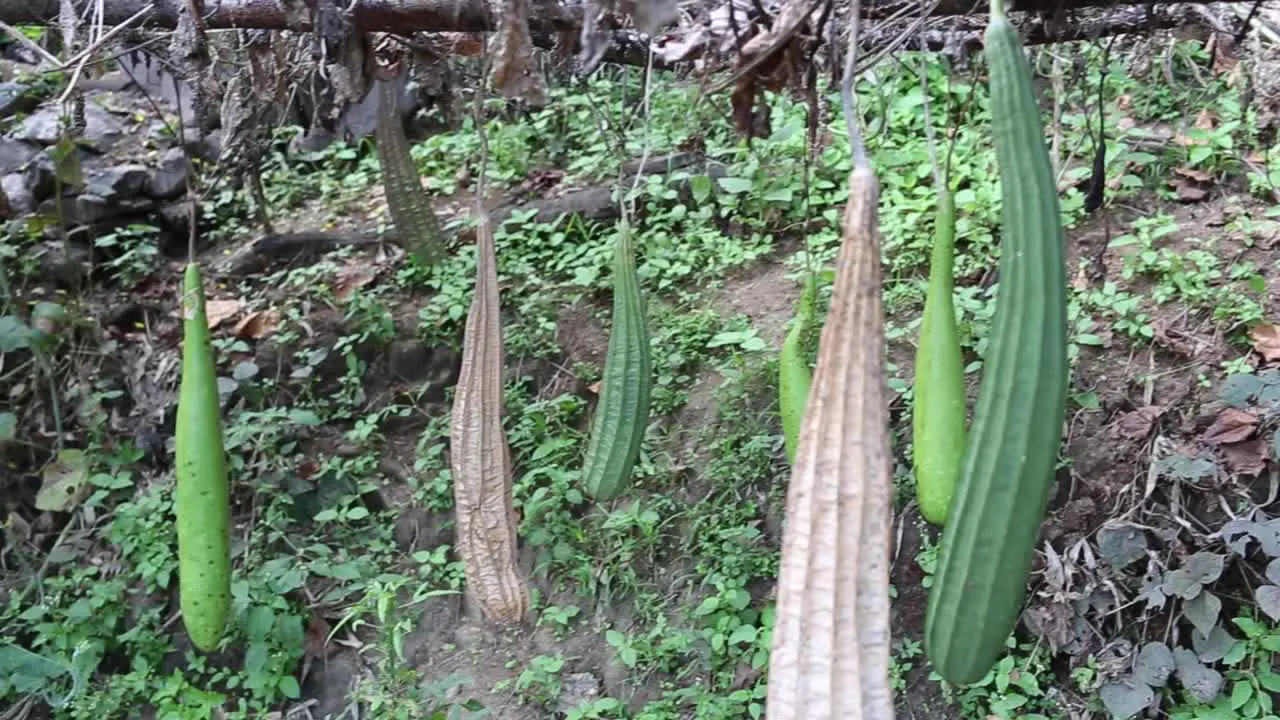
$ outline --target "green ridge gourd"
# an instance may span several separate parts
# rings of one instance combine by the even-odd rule
[[[624,222],[620,226],[615,250],[613,290],[613,323],[603,371],[599,400],[593,420],[583,468],[583,485],[587,493],[599,502],[614,499],[624,491],[639,455],[649,418],[651,383],[650,349],[643,302],[633,255],[630,226]]]
[[[1014,627],[1025,598],[1028,575],[1055,472],[1062,431],[1067,386],[1065,245],[1056,189],[1030,72],[1017,31],[1005,15],[1003,0],[992,0],[989,24],[984,37],[988,65],[994,142],[1001,183],[1002,239],[999,292],[981,388],[967,442],[963,470],[941,542],[941,554],[926,618],[926,649],[937,672],[952,684],[977,682],[994,665]]]

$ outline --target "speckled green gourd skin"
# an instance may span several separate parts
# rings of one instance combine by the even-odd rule
[[[651,385],[651,358],[645,311],[634,261],[630,227],[623,226],[619,231],[614,262],[614,283],[613,326],[607,351],[599,399],[589,437],[582,476],[585,492],[598,501],[606,501],[618,497],[626,487],[639,454],[649,420]]]
[[[175,431],[176,469],[175,507],[178,539],[180,604],[184,624],[194,645],[205,652],[214,650],[222,638],[231,604],[230,582],[229,497],[217,383],[199,268],[191,262],[185,270],[182,304],[184,335],[181,384]]]
[[[960,480],[942,538],[939,562],[926,619],[926,649],[936,671],[951,684],[968,684],[980,680],[1001,656],[1023,606],[1030,567],[1054,478],[1062,432],[1067,386],[1066,309],[1064,238],[1056,189],[1028,65],[1016,30],[1006,19],[1002,1],[994,0],[985,40],[989,69],[994,141],[1002,186],[1002,244],[998,303]]]

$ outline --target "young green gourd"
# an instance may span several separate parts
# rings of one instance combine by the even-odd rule
[[[917,499],[922,514],[927,521],[939,526],[945,525],[951,502],[962,465],[965,439],[966,403],[962,349],[955,314],[953,291],[955,217],[954,200],[945,186],[938,189],[937,224],[932,252],[928,289],[923,314],[916,357],[913,417],[913,444]]]
[[[615,248],[613,290],[613,324],[606,356],[599,398],[589,437],[582,476],[585,491],[598,501],[612,500],[622,493],[638,458],[649,418],[651,383],[651,366],[649,340],[631,240],[632,231],[628,223],[624,221],[620,224]]]
[[[1004,651],[1025,599],[1026,584],[1055,473],[1065,410],[1067,375],[1064,239],[1057,194],[1030,72],[1017,31],[1005,15],[1003,0],[992,0],[984,41],[988,62],[994,143],[1001,183],[1002,235],[999,295],[983,372],[983,380],[966,446],[964,465],[941,541],[941,552],[926,618],[926,647],[933,666],[944,679],[957,685],[979,681]]]
[[[223,634],[231,604],[230,587],[230,514],[228,485],[216,375],[199,266],[191,261],[185,269],[182,302],[184,333],[180,390],[175,429],[176,477],[175,506],[178,545],[180,605],[184,624],[195,647],[207,652],[216,648]]]
[[[794,463],[797,444],[811,385],[812,375],[803,343],[810,332],[816,313],[817,277],[811,274],[806,281],[797,308],[795,322],[785,338],[779,357],[779,404],[785,450],[789,462]]]

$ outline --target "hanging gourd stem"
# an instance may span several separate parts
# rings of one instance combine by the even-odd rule
[[[869,163],[859,126],[854,84],[858,73],[856,69],[860,24],[860,3],[856,0],[850,5],[849,36],[841,88],[842,103],[847,125],[847,131],[855,168],[868,168]]]

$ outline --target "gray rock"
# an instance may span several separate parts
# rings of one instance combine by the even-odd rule
[[[562,685],[561,692],[557,699],[557,711],[565,714],[599,698],[601,690],[601,681],[591,673],[587,672],[566,673],[562,679]]]
[[[325,129],[316,127],[296,136],[289,143],[289,154],[308,154],[322,151],[338,140],[338,136],[334,133]]]
[[[154,209],[154,203],[148,198],[139,197],[110,200],[98,195],[86,193],[77,195],[64,195],[62,206],[62,224],[66,226],[89,225],[124,216],[146,213]],[[41,213],[56,217],[57,207],[54,197],[41,202],[39,208]]]
[[[55,105],[47,105],[38,109],[25,119],[14,135],[17,139],[48,145],[56,143],[61,131],[61,110]],[[85,112],[86,127],[80,139],[93,146],[100,148],[107,146],[119,139],[123,135],[124,127],[123,122],[113,114],[93,104],[86,103]]]
[[[24,142],[7,137],[0,136],[0,172],[11,173],[19,170],[36,156],[39,151],[36,147]]]
[[[29,112],[36,108],[39,104],[40,100],[31,90],[30,86],[17,82],[0,82],[0,119],[12,117],[17,114]]]
[[[213,130],[202,136],[196,134],[195,129],[186,135],[186,148],[193,156],[209,162],[215,161],[219,158],[223,150],[223,132],[219,130]]]
[[[153,198],[166,200],[176,198],[185,192],[187,179],[192,172],[192,167],[185,154],[181,148],[170,148],[162,157],[157,167],[151,170],[144,189],[145,193]]]
[[[57,190],[55,169],[52,157],[47,153],[41,153],[27,164],[24,173],[25,183],[35,202],[39,202],[53,195]]]
[[[168,109],[176,111],[184,124],[194,124],[195,114],[191,104],[193,91],[187,82],[178,78],[168,70],[169,65],[163,55],[143,49],[135,49],[121,55],[116,59],[120,66],[126,70],[130,79],[136,82],[139,88],[149,96],[160,99],[166,104]]]
[[[25,175],[21,173],[9,173],[0,178],[0,189],[8,200],[10,209],[16,213],[23,214],[34,212],[37,204],[35,199],[28,186]]]
[[[86,173],[86,192],[91,195],[96,195],[110,202],[126,199],[135,199],[143,195],[149,176],[148,168],[142,165],[125,164],[116,166],[91,170]]]
[[[41,152],[27,163],[24,170],[28,188],[37,203],[52,196],[59,191],[56,181],[56,168],[54,158],[54,149],[50,148]],[[78,147],[76,151],[83,181],[85,173],[83,169],[92,162],[93,156]],[[75,187],[65,186],[60,189],[64,193],[71,193],[80,191],[83,187]]]
[[[34,251],[39,263],[41,278],[51,281],[60,286],[73,287],[80,286],[89,276],[91,266],[89,250],[77,244],[50,239],[39,244]]]
[[[179,201],[160,208],[153,217],[153,223],[161,229],[159,244],[161,252],[168,257],[185,257],[190,236],[191,227],[189,205],[184,201]]]

